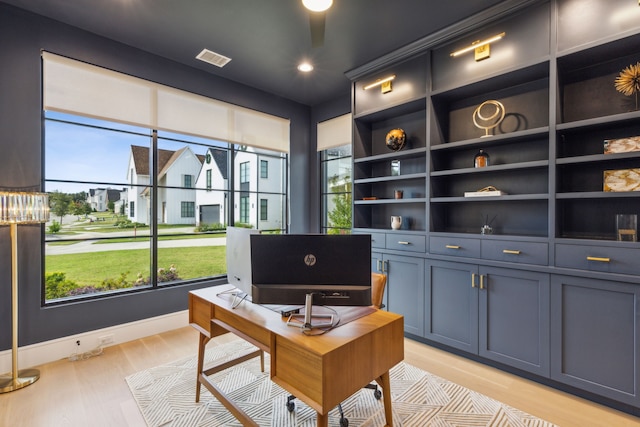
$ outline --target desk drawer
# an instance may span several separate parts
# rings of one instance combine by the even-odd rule
[[[433,254],[439,254],[452,256],[476,258],[480,257],[480,239],[472,239],[456,237],[430,237],[429,252]]]
[[[417,252],[426,252],[426,237],[422,235],[401,234],[395,233],[388,233],[386,236],[386,248],[395,250]]]
[[[562,267],[611,273],[630,274],[636,275],[640,274],[640,249],[616,247],[563,244],[556,244],[556,255],[555,263],[557,267]]]
[[[540,242],[506,241],[502,240],[483,240],[481,243],[481,255],[483,259],[540,265],[548,265],[548,244]]]
[[[212,323],[222,327],[268,352],[271,344],[271,332],[263,325],[264,319],[256,319],[244,318],[237,314],[231,314],[223,309],[216,308]]]

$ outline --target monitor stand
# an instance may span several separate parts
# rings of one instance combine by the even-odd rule
[[[289,326],[299,327],[304,330],[309,330],[317,328],[325,328],[334,326],[334,315],[328,314],[312,315],[313,297],[313,293],[308,293],[305,298],[305,310],[304,314],[291,314],[286,324]],[[323,320],[317,323],[313,323],[314,319]]]
[[[233,288],[233,289],[226,290],[218,293],[215,295],[218,296],[228,294],[232,295],[234,298],[232,302],[232,309],[234,309],[238,307],[243,301],[247,299],[249,295],[245,292],[237,288]]]

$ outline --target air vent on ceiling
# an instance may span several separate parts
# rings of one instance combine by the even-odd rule
[[[203,61],[214,65],[221,68],[231,61],[231,59],[225,56],[209,50],[204,48],[196,57],[198,59]]]

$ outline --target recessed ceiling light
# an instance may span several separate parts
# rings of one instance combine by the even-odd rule
[[[309,72],[313,70],[315,68],[311,64],[307,62],[304,62],[300,64],[297,67],[299,71],[304,72]]]
[[[303,5],[308,9],[314,12],[321,12],[325,11],[331,7],[333,0],[302,0]]]

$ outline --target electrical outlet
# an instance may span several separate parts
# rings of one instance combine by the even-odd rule
[[[108,334],[110,335],[106,335],[99,337],[99,346],[103,347],[114,343],[114,335],[112,334]]]

